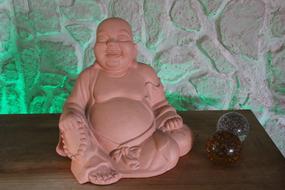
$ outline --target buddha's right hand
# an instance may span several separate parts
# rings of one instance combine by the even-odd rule
[[[87,147],[87,135],[88,133],[86,124],[85,119],[78,116],[79,115],[72,114],[68,114],[61,118],[60,122],[59,123],[60,132],[62,140],[63,145],[63,149],[65,153],[68,157],[72,159],[76,159],[76,158],[84,153]]]

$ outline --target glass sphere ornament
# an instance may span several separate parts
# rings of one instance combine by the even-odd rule
[[[227,131],[235,135],[239,138],[241,142],[243,142],[249,133],[250,126],[248,121],[245,116],[237,112],[228,112],[220,117],[217,124],[217,131]]]
[[[231,133],[226,131],[218,131],[210,138],[209,138],[206,144],[206,149],[209,160],[210,160],[217,164],[224,165],[230,165],[235,163],[240,159],[241,151],[241,142],[238,137]]]

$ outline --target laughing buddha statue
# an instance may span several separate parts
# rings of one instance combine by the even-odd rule
[[[113,184],[122,178],[134,178],[149,177],[159,175],[175,167],[180,157],[188,153],[192,146],[192,134],[190,128],[183,124],[182,118],[177,114],[175,110],[167,101],[164,94],[163,86],[155,72],[150,66],[136,61],[137,47],[134,42],[130,25],[124,20],[120,18],[108,18],[98,25],[94,51],[96,59],[96,63],[86,69],[79,75],[72,92],[65,103],[59,122],[60,136],[56,150],[59,155],[70,157],[71,161],[71,171],[80,184],[88,182],[99,185]]]

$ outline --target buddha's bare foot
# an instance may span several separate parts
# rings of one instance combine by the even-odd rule
[[[106,185],[114,183],[118,181],[121,177],[119,173],[106,164],[101,164],[94,170],[90,172],[89,177],[90,182],[94,184],[101,185]]]
[[[162,130],[164,132],[175,130],[181,128],[182,128],[183,124],[183,123],[182,119],[177,117],[178,118],[172,118],[166,121],[163,127],[160,128],[160,130]]]

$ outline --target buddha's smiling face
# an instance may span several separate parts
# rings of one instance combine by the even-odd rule
[[[136,48],[136,44],[134,44],[131,29],[128,23],[121,19],[115,18],[111,18],[113,19],[108,19],[99,25],[97,32],[96,43],[94,49],[95,54],[97,63],[107,72],[116,73],[125,72],[134,61],[135,61],[137,52]]]

